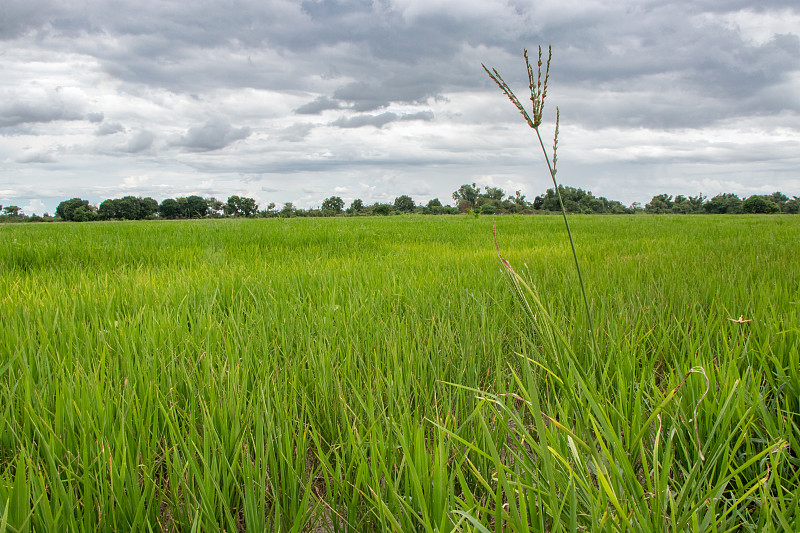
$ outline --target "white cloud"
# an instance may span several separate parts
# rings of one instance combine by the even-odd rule
[[[22,207],[22,211],[26,214],[30,216],[35,214],[40,215],[44,214],[47,210],[45,204],[39,199],[31,199],[26,205]]]

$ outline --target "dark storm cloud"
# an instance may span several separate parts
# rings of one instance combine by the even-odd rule
[[[400,115],[391,112],[387,112],[377,115],[363,114],[345,118],[345,116],[330,123],[330,125],[341,128],[357,128],[365,126],[373,126],[377,128],[381,128],[386,124],[397,121],[410,121],[414,120],[427,121],[431,121],[435,118],[433,113],[429,111],[423,111],[417,113]]]
[[[294,110],[295,113],[300,114],[317,115],[326,110],[339,109],[342,105],[338,102],[333,100],[326,96],[320,96],[313,101],[303,105]]]
[[[120,79],[186,92],[243,86],[274,89],[310,89],[309,75],[332,71],[352,81],[295,109],[297,114],[315,114],[345,106],[361,113],[383,109],[394,103],[420,103],[454,90],[488,88],[478,63],[495,65],[512,80],[524,81],[524,69],[508,58],[539,42],[554,43],[555,55],[552,83],[610,93],[683,91],[686,106],[676,108],[667,98],[663,107],[649,99],[630,98],[630,109],[603,108],[603,102],[581,99],[573,109],[580,122],[663,127],[693,127],[727,118],[732,113],[769,113],[797,107],[781,98],[763,98],[764,91],[785,82],[789,74],[800,69],[800,46],[797,35],[779,35],[765,43],[748,42],[739,29],[713,20],[699,26],[695,18],[704,14],[723,15],[745,8],[761,13],[780,8],[797,10],[796,2],[782,0],[762,2],[662,1],[586,6],[571,13],[523,3],[508,4],[492,13],[480,11],[481,2],[466,2],[458,9],[424,9],[412,4],[405,13],[403,2],[310,0],[298,5],[292,2],[242,2],[236,10],[210,0],[194,5],[163,2],[145,6],[91,2],[82,10],[60,3],[41,2],[36,16],[14,1],[6,12],[3,36],[18,35],[26,28],[51,36],[83,34],[116,36],[119,47],[94,46],[91,38],[78,44],[81,50],[98,58],[107,72]],[[265,48],[302,59],[278,65],[257,57]],[[482,47],[483,53],[470,58],[463,56],[464,46]],[[338,45],[352,46],[355,52],[343,56],[334,50]],[[744,99],[748,109],[734,110],[729,103]],[[716,99],[719,105],[705,105],[704,97]]]
[[[398,120],[399,116],[394,113],[387,112],[377,115],[362,114],[347,118],[341,118],[334,121],[330,125],[341,128],[357,128],[365,126],[373,126],[377,128],[380,128],[389,123]]]
[[[223,120],[211,120],[200,126],[190,127],[186,134],[173,142],[172,145],[181,147],[190,152],[203,152],[217,150],[224,148],[239,140],[246,139],[251,133],[250,127],[235,128],[229,123]]]
[[[10,99],[0,103],[0,127],[12,127],[27,123],[46,123],[63,120],[68,121],[81,120],[85,117],[76,110],[70,109],[62,102],[55,98],[37,98],[26,101],[6,96]]]

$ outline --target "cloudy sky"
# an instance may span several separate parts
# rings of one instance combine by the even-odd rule
[[[0,205],[22,205],[26,214],[52,212],[60,201],[77,195],[94,203],[130,194],[164,198],[197,194],[225,199],[233,194],[255,197],[261,204],[292,202],[301,207],[317,206],[330,195],[373,203],[409,193],[418,203],[437,196],[446,204],[460,184],[476,182],[536,196],[550,184],[533,132],[484,72],[481,63],[497,68],[522,98],[527,87],[522,49],[552,44],[553,58],[543,134],[551,138],[556,105],[560,106],[559,180],[626,203],[647,202],[654,194],[783,193],[800,195],[800,7],[796,0],[252,0],[97,0],[3,0],[0,4]]]

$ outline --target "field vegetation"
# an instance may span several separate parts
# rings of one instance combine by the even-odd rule
[[[0,531],[797,531],[800,496],[800,222],[793,216],[622,217],[580,216],[570,218],[595,328],[591,332],[563,223],[558,217],[497,217],[497,241],[513,273],[497,258],[490,217],[364,217],[112,222],[0,226]]]

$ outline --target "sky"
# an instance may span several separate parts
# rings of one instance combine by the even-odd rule
[[[300,208],[318,207],[328,196],[386,203],[405,193],[421,204],[436,196],[445,204],[462,183],[501,187],[510,195],[519,190],[531,200],[552,185],[534,132],[480,66],[495,67],[523,101],[527,101],[527,75],[522,52],[552,45],[552,65],[541,133],[551,151],[556,105],[559,109],[558,181],[625,203],[645,203],[658,193],[713,196],[720,193],[800,195],[800,4],[795,0],[305,0],[128,1],[4,0],[0,4],[0,205],[19,205],[26,214],[53,212],[60,201],[77,196],[95,203],[128,195],[168,198],[195,194],[224,200],[231,195],[254,197],[261,205],[291,203]]]

